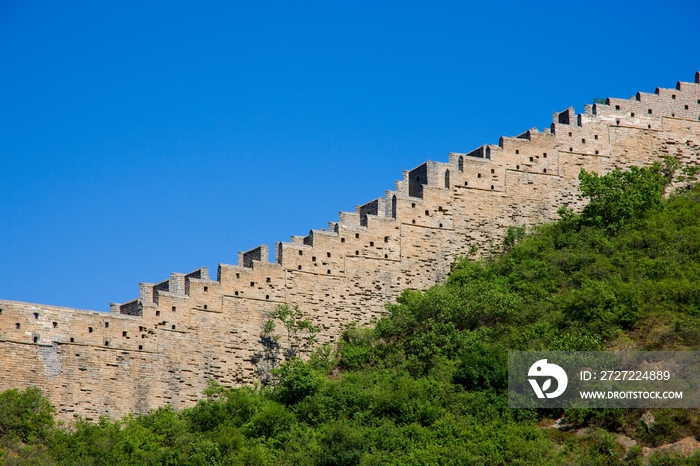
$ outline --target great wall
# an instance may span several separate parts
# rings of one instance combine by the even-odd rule
[[[140,283],[138,299],[123,304],[110,304],[110,313],[0,300],[0,391],[37,385],[54,405],[60,418],[112,416],[117,417],[166,405],[181,409],[199,400],[210,378],[230,387],[255,381],[255,370],[250,358],[260,350],[259,337],[263,322],[279,304],[298,305],[321,329],[321,341],[335,341],[347,323],[367,324],[385,314],[384,304],[395,299],[404,288],[424,289],[446,278],[455,257],[490,251],[500,243],[509,226],[530,226],[557,218],[558,207],[581,208],[581,200],[576,197],[580,169],[604,173],[616,167],[644,166],[669,155],[687,164],[700,164],[700,71],[694,83],[678,82],[675,88],[659,88],[653,93],[638,93],[630,99],[612,99],[586,106],[583,114],[575,114],[573,107],[553,114],[552,127],[541,132],[533,128],[515,137],[501,137],[497,145],[486,144],[469,153],[450,153],[447,163],[429,161],[404,173],[394,190],[349,212],[341,212],[337,222],[330,222],[328,230],[316,230],[275,245],[275,262],[269,262],[267,245],[239,253],[238,265],[220,264],[214,281],[205,267],[187,274],[175,273],[161,283]]]

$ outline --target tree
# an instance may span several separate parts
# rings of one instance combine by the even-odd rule
[[[668,160],[665,166],[655,162],[651,167],[640,168],[632,166],[629,171],[623,171],[618,168],[603,176],[582,169],[579,175],[580,185],[582,196],[590,201],[583,209],[582,216],[584,222],[590,224],[603,227],[611,233],[618,231],[621,227],[650,209],[661,209],[664,189],[670,183],[674,169]]]
[[[251,359],[252,363],[256,366],[256,374],[263,385],[271,385],[273,381],[273,370],[277,368],[280,362],[279,354],[280,350],[279,337],[273,334],[275,327],[274,321],[268,320],[264,323],[259,342],[263,348],[261,352],[256,353]]]
[[[275,319],[281,322],[286,331],[286,348],[284,348],[284,354],[286,359],[296,357],[300,354],[309,351],[317,341],[316,336],[320,329],[312,324],[311,320],[306,318],[298,306],[289,307],[287,304],[279,305],[276,311],[271,312],[270,316]],[[266,325],[272,322],[272,330],[275,326],[274,321],[269,321]]]
[[[263,385],[271,385],[274,380],[274,371],[281,363],[280,353],[282,349],[285,361],[297,357],[301,354],[309,351],[317,341],[316,336],[320,329],[311,322],[296,305],[292,307],[285,304],[278,306],[277,310],[270,312],[270,318],[263,325],[259,341],[263,349],[252,357],[252,361],[256,368],[256,372]],[[284,348],[280,340],[280,336],[275,334],[276,320],[281,323],[286,332]]]
[[[45,439],[54,425],[54,408],[42,395],[40,390],[36,387],[30,387],[23,391],[13,389],[0,393],[0,437],[16,438],[26,443]]]

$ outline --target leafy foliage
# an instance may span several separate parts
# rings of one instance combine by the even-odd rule
[[[263,326],[259,341],[262,350],[252,356],[251,361],[256,367],[256,374],[263,385],[271,385],[274,381],[273,372],[281,362],[280,354],[281,348],[279,341],[279,337],[273,333],[275,329],[275,324],[273,320],[268,319]]]
[[[677,168],[677,160],[669,158],[663,166],[659,163],[655,163],[652,167],[642,168],[633,167],[628,171],[623,171],[617,168],[604,176],[588,172],[584,169],[579,173],[580,188],[583,197],[589,198],[589,202],[583,210],[582,220],[590,224],[604,227],[608,230],[614,232],[618,230],[626,223],[642,215],[652,209],[660,209],[662,205],[662,195],[666,185],[670,182],[669,178]]]
[[[44,398],[36,387],[31,387],[23,391],[13,389],[0,393],[0,437],[7,438],[14,438],[26,442],[32,442],[45,439],[54,425],[54,420],[53,416],[54,410],[50,403]]]
[[[320,329],[313,325],[310,319],[306,318],[300,308],[296,304],[292,307],[282,303],[275,312],[274,310],[270,315],[274,319],[280,322],[283,326],[286,332],[286,343],[284,351],[286,359],[296,357],[310,350],[317,341],[316,335]],[[273,330],[274,328],[274,320],[273,321]]]
[[[252,361],[256,368],[256,373],[263,385],[272,385],[275,381],[275,373],[282,360],[279,353],[283,350],[284,361],[296,358],[302,354],[308,353],[317,342],[317,335],[319,328],[313,325],[310,319],[306,318],[298,306],[291,307],[283,303],[274,311],[270,313],[270,318],[264,323],[260,338],[260,343],[263,350],[253,356]],[[280,341],[279,335],[275,334],[277,323],[281,323],[286,332],[284,346]]]
[[[28,404],[18,391],[0,396],[0,422],[5,464],[118,465],[134,464],[173,465],[375,465],[549,465],[572,464],[611,465],[700,465],[700,453],[689,457],[657,452],[643,459],[641,446],[656,447],[689,436],[700,437],[699,410],[656,410],[654,424],[644,422],[645,411],[632,409],[508,410],[506,396],[506,350],[597,350],[619,348],[697,350],[700,340],[700,188],[694,188],[664,201],[662,196],[673,166],[669,164],[599,176],[581,172],[582,193],[590,202],[580,215],[564,209],[561,221],[541,227],[529,236],[513,229],[502,255],[486,262],[459,259],[447,281],[425,291],[407,290],[388,308],[389,314],[372,328],[348,327],[336,349],[321,347],[305,361],[295,357],[309,350],[316,330],[297,308],[281,308],[272,316],[283,328],[283,338],[274,337],[274,321],[262,331],[272,341],[271,352],[285,350],[286,361],[280,360],[273,372],[277,383],[257,388],[226,389],[213,383],[197,406],[179,412],[163,409],[119,421],[77,422],[70,431],[53,427],[44,415],[18,416]],[[560,417],[575,429],[587,428],[586,434],[548,428]],[[623,433],[639,443],[626,452],[614,435]]]

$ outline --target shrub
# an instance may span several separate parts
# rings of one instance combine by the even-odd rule
[[[53,418],[54,408],[42,395],[40,390],[36,387],[30,387],[22,391],[16,389],[8,390],[0,394],[0,437],[7,437],[19,439],[23,442],[33,442],[45,440],[55,423]]]
[[[321,385],[322,379],[320,375],[310,367],[310,365],[298,359],[294,358],[281,367],[279,371],[279,382],[275,392],[275,398],[287,405],[292,405],[298,403],[307,397],[316,393]]]

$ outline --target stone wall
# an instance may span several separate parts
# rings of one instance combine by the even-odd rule
[[[406,170],[394,190],[357,208],[354,212],[340,212],[339,221],[329,223],[328,230],[311,230],[307,236],[296,236],[275,246],[276,262],[268,262],[268,248],[264,245],[239,254],[239,266],[221,264],[213,281],[205,267],[188,274],[175,273],[159,284],[141,283],[139,297],[131,302],[111,305],[110,314],[11,301],[0,301],[0,390],[35,385],[41,388],[65,420],[77,415],[93,419],[103,414],[116,417],[165,405],[182,408],[199,400],[209,378],[231,387],[255,381],[251,357],[260,349],[258,340],[263,321],[280,304],[298,305],[322,328],[321,341],[336,341],[346,323],[368,324],[384,314],[384,305],[406,288],[424,289],[445,279],[456,256],[487,254],[497,249],[508,226],[528,226],[555,219],[559,206],[582,207],[577,195],[579,169],[604,173],[614,168],[646,165],[669,155],[691,164],[700,164],[700,72],[693,83],[679,82],[675,89],[657,89],[654,94],[640,93],[628,100],[610,98],[603,104],[586,105],[584,114],[575,114],[572,108],[554,114],[551,128],[540,132],[533,128],[516,137],[502,137],[497,145],[484,145],[468,153],[450,153],[447,163],[429,161],[412,170]]]

